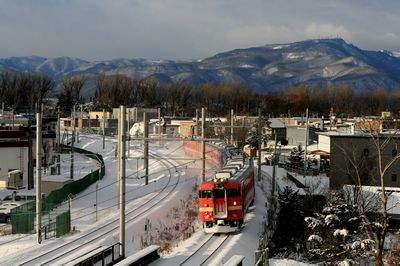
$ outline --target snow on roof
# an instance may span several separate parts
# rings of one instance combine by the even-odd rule
[[[285,124],[279,119],[277,118],[271,118],[268,120],[270,123],[269,127],[270,126],[272,128],[286,128]]]
[[[385,191],[388,196],[388,201],[387,205],[388,213],[391,214],[400,214],[400,188],[396,187],[385,187]],[[380,186],[363,186],[361,187],[364,193],[364,196],[369,200],[367,201],[373,202],[373,206],[375,206],[379,208],[380,201],[380,197],[379,196],[382,191]],[[344,184],[343,189],[350,197],[352,197],[353,185],[345,185]]]
[[[300,188],[296,186],[296,184],[289,180],[287,176],[288,171],[283,168],[276,167],[276,181],[278,186],[282,191],[285,186],[291,187],[295,191],[299,190],[299,195],[311,194],[316,195],[324,195],[328,193],[329,187],[329,178],[324,174],[313,176],[306,176],[292,172],[288,172],[292,176],[298,181],[303,184],[307,188]],[[267,173],[267,175],[272,176],[273,168],[272,166],[268,166],[262,165],[262,171]]]

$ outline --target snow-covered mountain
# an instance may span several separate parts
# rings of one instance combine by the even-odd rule
[[[194,61],[149,60],[145,59],[119,59],[103,61],[88,62],[80,59],[65,57],[50,59],[39,57],[16,57],[0,59],[0,69],[15,71],[28,71],[34,73],[43,73],[50,76],[57,82],[66,76],[82,74],[92,77],[100,73],[111,74],[123,74],[133,78],[139,78],[152,76],[161,82],[178,81],[187,82],[197,85],[208,82],[217,83],[243,83],[262,93],[278,90],[291,85],[303,84],[323,86],[347,84],[360,91],[380,87],[390,90],[400,88],[400,53],[383,51],[368,51],[360,49],[340,39],[317,39],[285,44],[265,45],[265,46],[234,50],[221,53],[202,60]]]

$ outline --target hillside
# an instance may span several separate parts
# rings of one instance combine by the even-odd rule
[[[105,73],[109,75],[119,73],[134,78],[139,78],[151,76],[163,83],[171,81],[179,81],[191,83],[196,86],[207,82],[218,83],[241,83],[246,84],[258,92],[263,93],[279,90],[291,85],[303,84],[323,86],[348,84],[359,91],[382,87],[388,90],[400,88],[400,59],[396,52],[362,50],[340,39],[317,39],[285,44],[268,45],[243,49],[238,49],[221,53],[202,60],[196,61],[151,60],[143,59],[120,59],[90,62],[75,58],[62,57],[51,59],[40,57],[15,57],[0,59],[0,69],[14,72],[23,71],[34,73],[42,73],[52,77],[57,84],[63,77],[79,74],[83,74],[92,77],[100,73]]]

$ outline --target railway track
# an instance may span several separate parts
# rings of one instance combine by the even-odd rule
[[[91,245],[98,240],[103,238],[108,235],[112,235],[119,227],[119,218],[115,218],[109,223],[103,225],[72,240],[67,243],[60,245],[25,261],[18,265],[51,265],[55,263],[59,260],[71,255],[75,252],[82,248],[82,246]],[[174,184],[170,185],[174,175],[175,171],[171,171],[171,167],[176,167],[170,160],[164,159],[162,157],[155,154],[150,154],[151,157],[159,160],[165,166],[169,173],[168,181],[166,183],[164,187],[139,207],[133,209],[126,212],[126,224],[133,221],[144,214],[149,211],[162,201],[166,199],[175,189],[179,182],[179,174]]]
[[[208,265],[208,263],[210,263],[213,256],[224,244],[228,239],[230,235],[228,234],[213,234],[204,242],[198,247],[198,249],[183,261],[179,264],[180,266],[185,265]]]

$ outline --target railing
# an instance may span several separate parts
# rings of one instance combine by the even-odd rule
[[[297,173],[298,174],[308,176],[313,176],[321,174],[319,173],[321,172],[317,169],[307,169],[305,170],[304,168],[296,166],[292,166],[287,164],[280,164],[284,169],[288,171]]]

